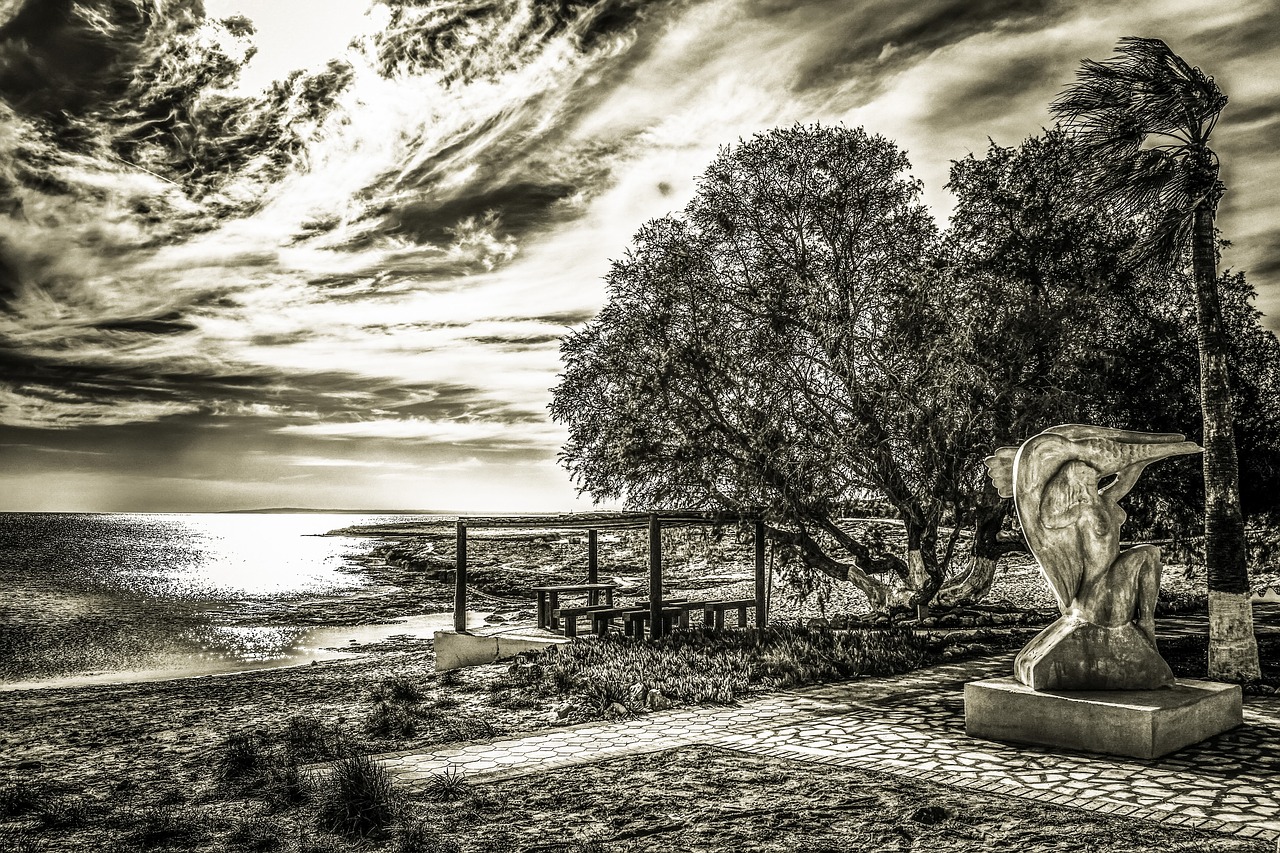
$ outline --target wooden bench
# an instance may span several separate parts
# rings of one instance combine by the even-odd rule
[[[564,637],[576,637],[579,616],[618,609],[609,604],[602,605],[584,605],[569,607],[563,607],[553,611],[551,615],[553,624],[557,623],[560,618],[564,620],[563,629]]]
[[[597,634],[603,634],[612,627],[612,619],[620,617],[625,618],[626,614],[640,610],[649,611],[649,602],[643,601],[630,605],[626,605],[594,611],[592,615],[593,632]],[[663,603],[672,604],[683,603],[687,599],[677,598],[668,600]],[[628,627],[624,623],[624,628]]]
[[[598,604],[598,595],[603,591],[606,605],[612,605],[615,584],[587,582],[587,583],[533,587],[532,591],[537,594],[537,619],[539,627],[554,631],[559,630],[558,619],[553,615],[559,608],[559,596],[563,594],[586,594],[588,598],[588,605]]]
[[[704,617],[704,627],[722,630],[725,626],[725,612],[729,610],[737,610],[738,618],[738,627],[745,627],[747,623],[747,609],[756,607],[756,599],[727,600],[703,603]]]
[[[664,633],[669,632],[676,622],[682,628],[690,628],[689,610],[702,610],[706,602],[700,601],[668,600],[663,602],[661,613]],[[643,626],[651,617],[651,609],[647,607],[623,615],[624,633],[630,636],[643,636]]]

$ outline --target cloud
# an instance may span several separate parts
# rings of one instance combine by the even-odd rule
[[[1280,13],[1266,0],[1250,0],[1208,13],[1194,0],[1136,0],[1130,3],[932,0],[912,5],[882,0],[706,0],[684,3],[603,2],[552,7],[532,2],[387,5],[391,34],[361,34],[336,63],[263,92],[191,84],[199,68],[181,66],[162,22],[110,45],[135,76],[122,82],[156,100],[171,89],[189,130],[170,122],[148,137],[128,103],[70,115],[65,134],[47,133],[29,119],[32,103],[0,107],[0,441],[96,452],[107,447],[125,464],[166,465],[168,488],[192,502],[198,474],[227,483],[211,488],[226,500],[237,476],[247,483],[306,474],[302,490],[335,475],[358,477],[374,496],[377,478],[475,457],[484,482],[501,484],[500,466],[546,465],[564,437],[545,415],[559,370],[558,340],[597,312],[605,297],[602,277],[644,221],[681,208],[719,147],[772,126],[803,122],[862,124],[905,147],[939,217],[951,210],[945,187],[950,160],[985,150],[988,136],[1013,145],[1049,122],[1047,103],[1072,79],[1081,57],[1104,58],[1121,35],[1159,33],[1222,82],[1233,100],[1216,133],[1229,189],[1218,224],[1235,243],[1223,262],[1248,269],[1273,326],[1280,327],[1280,244],[1271,225],[1280,213],[1276,146],[1280,47],[1267,39]],[[19,39],[5,39],[0,25],[0,74],[25,74]],[[129,494],[144,494],[140,482],[104,468],[95,489],[117,479]],[[24,453],[33,471],[50,454]]]

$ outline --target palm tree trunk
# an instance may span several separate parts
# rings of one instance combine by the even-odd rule
[[[1209,600],[1209,678],[1242,681],[1260,678],[1259,656],[1253,623],[1242,514],[1240,506],[1237,459],[1233,426],[1233,413],[1227,364],[1227,343],[1223,333],[1217,283],[1214,231],[1215,204],[1207,198],[1195,210],[1192,254],[1196,303],[1204,443],[1203,466],[1205,485],[1205,553]]]

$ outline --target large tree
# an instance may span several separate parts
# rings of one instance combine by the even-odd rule
[[[1256,678],[1261,673],[1253,628],[1229,374],[1229,343],[1224,333],[1218,288],[1215,215],[1225,188],[1219,177],[1219,160],[1209,141],[1227,100],[1213,79],[1178,56],[1162,40],[1130,37],[1120,40],[1115,57],[1100,62],[1084,60],[1075,81],[1051,106],[1068,130],[1098,157],[1093,176],[1100,191],[1137,217],[1159,209],[1147,246],[1152,255],[1172,260],[1184,257],[1189,247],[1196,306],[1204,453],[1205,547],[1210,609],[1209,676],[1232,680]]]
[[[945,352],[935,344],[941,332],[941,300],[931,299],[930,251],[937,234],[903,154],[889,141],[857,129],[799,126],[769,131],[721,152],[701,178],[697,192],[682,214],[648,222],[608,275],[609,301],[598,318],[563,343],[566,369],[552,405],[552,416],[570,427],[563,459],[582,489],[599,498],[625,497],[632,504],[766,511],[772,539],[787,544],[808,567],[853,582],[881,609],[930,601],[946,580],[937,531],[948,505],[938,497],[953,492],[967,461],[950,452],[949,438],[968,415],[963,401],[945,393]],[[856,536],[838,522],[853,501],[871,493],[888,501],[905,526],[906,555],[891,554]]]

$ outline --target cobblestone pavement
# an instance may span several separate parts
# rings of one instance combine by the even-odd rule
[[[1094,755],[971,739],[964,734],[963,683],[1010,673],[1012,653],[926,669],[894,678],[858,680],[762,695],[736,706],[659,712],[625,720],[564,727],[521,736],[457,745],[427,753],[390,753],[379,757],[403,787],[422,788],[434,774],[457,771],[473,782],[498,780],[561,767],[698,744],[787,759],[848,766],[1085,809],[1267,839],[1280,839],[1280,698],[1245,696],[1245,726],[1161,759],[1145,760]],[[1170,625],[1169,635],[1180,633],[1183,627]]]

